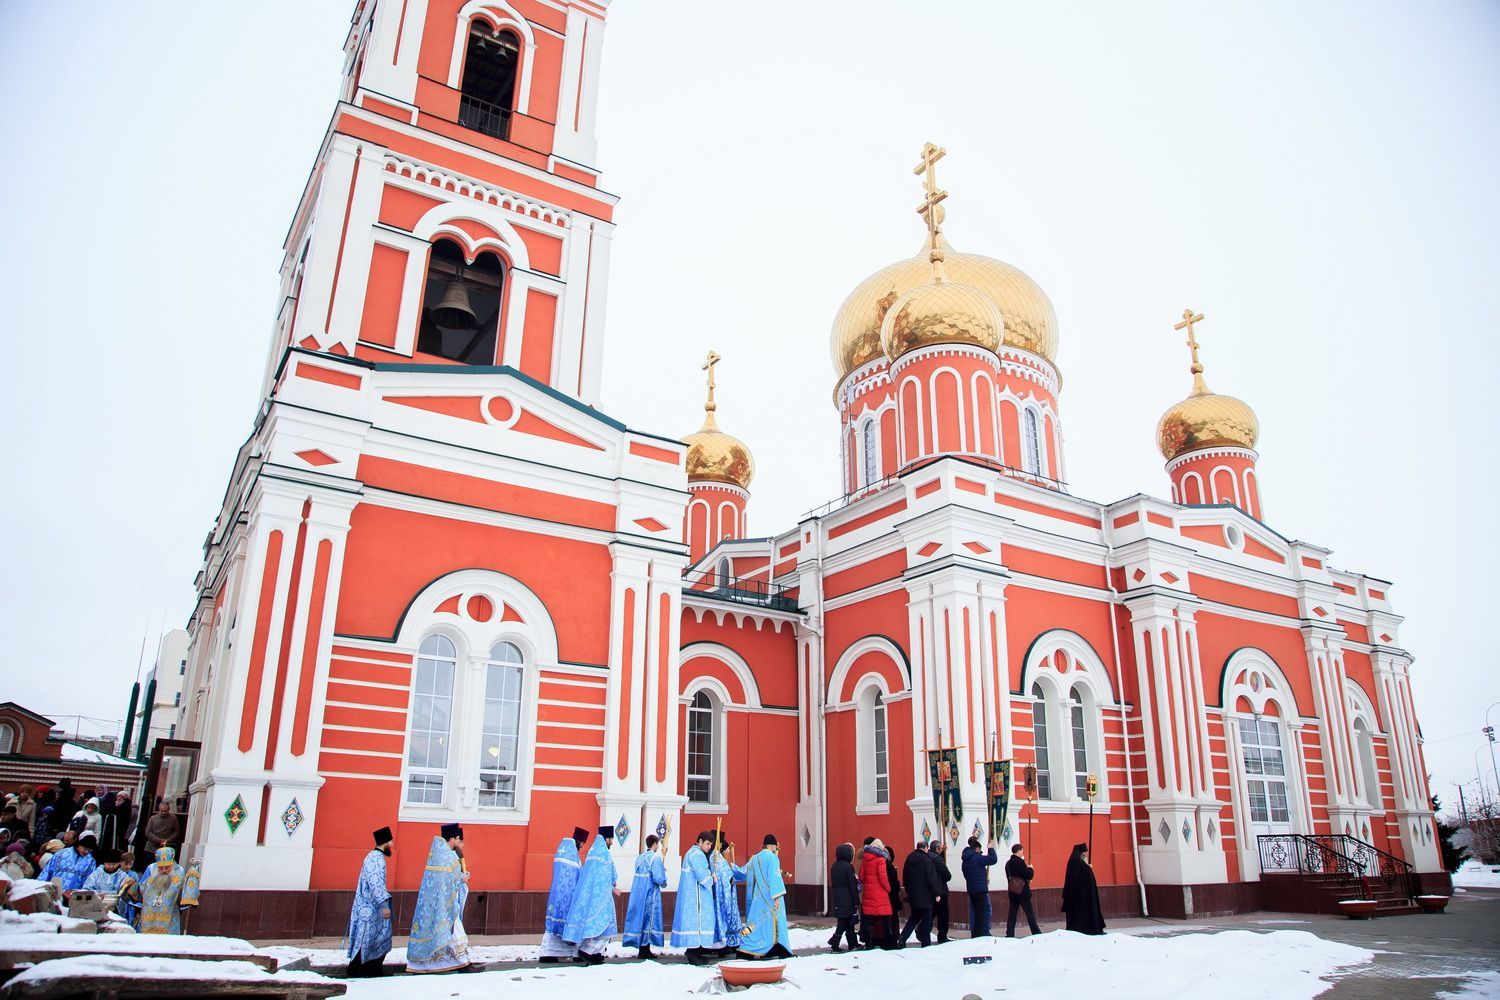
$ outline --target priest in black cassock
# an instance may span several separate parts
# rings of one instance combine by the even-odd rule
[[[1078,843],[1073,849],[1067,865],[1062,898],[1062,909],[1066,918],[1066,929],[1090,935],[1098,935],[1104,932],[1105,923],[1103,918],[1096,879],[1088,860],[1088,844]]]

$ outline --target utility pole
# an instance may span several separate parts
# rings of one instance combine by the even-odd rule
[[[1466,806],[1466,802],[1462,785],[1458,783],[1457,787],[1460,797],[1461,814],[1463,825],[1468,829],[1469,823]]]

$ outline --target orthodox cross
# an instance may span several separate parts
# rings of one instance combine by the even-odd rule
[[[946,150],[928,142],[923,147],[919,164],[913,169],[913,173],[920,176],[924,175],[924,200],[917,210],[927,223],[930,248],[934,262],[941,261],[941,252],[938,247],[938,240],[942,215],[939,205],[949,194],[937,187],[935,165],[946,154]]]
[[[1185,309],[1182,315],[1182,321],[1175,324],[1174,329],[1180,331],[1186,330],[1187,336],[1187,344],[1190,348],[1192,360],[1191,372],[1196,375],[1201,374],[1203,369],[1198,357],[1199,345],[1195,337],[1194,324],[1204,321],[1204,316],[1200,313],[1196,315],[1192,309]]]
[[[715,351],[709,350],[706,361],[701,370],[707,371],[707,400],[705,404],[705,410],[711,414],[716,408],[716,404],[714,398],[715,384],[715,366],[722,359]]]

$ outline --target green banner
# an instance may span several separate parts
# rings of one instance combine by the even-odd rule
[[[959,782],[957,748],[927,750],[934,805],[940,828],[946,831],[951,823],[962,823],[963,811]]]
[[[998,843],[1003,839],[1009,802],[1012,791],[1012,762],[1008,760],[985,762],[983,766],[985,775],[991,839]]]

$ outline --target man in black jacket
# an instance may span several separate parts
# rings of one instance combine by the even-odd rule
[[[929,846],[929,854],[939,881],[943,887],[941,896],[935,901],[933,912],[937,943],[946,943],[949,939],[948,933],[949,925],[949,885],[953,876],[945,861],[945,845],[941,839],[934,839]]]
[[[937,898],[946,892],[947,886],[940,882],[934,865],[925,844],[919,844],[905,859],[902,876],[911,913],[899,937],[900,946],[904,947],[914,930],[921,947],[929,947],[933,918],[933,907]]]
[[[859,905],[860,887],[857,875],[853,866],[853,844],[845,843],[836,848],[836,859],[830,870],[830,914],[838,919],[833,937],[828,944],[835,953],[843,951],[841,940],[847,937],[849,951],[860,948],[853,927]]]
[[[1018,843],[1012,847],[1012,854],[1005,866],[1009,904],[1006,938],[1014,938],[1018,910],[1024,910],[1031,934],[1039,934],[1040,930],[1034,912],[1030,882],[1034,877],[1034,869],[1027,865],[1024,856],[1022,844]]]

